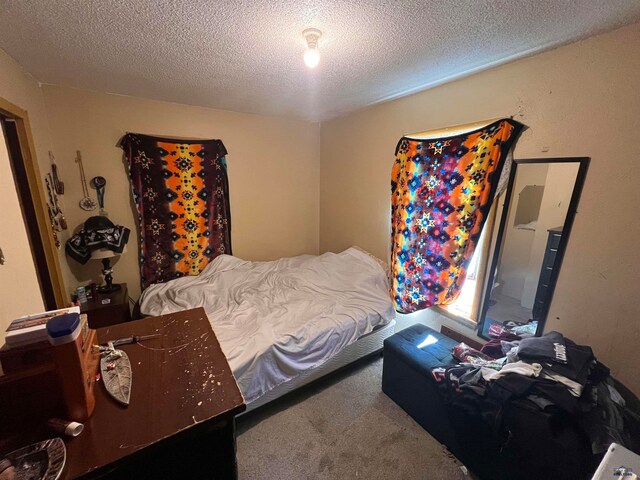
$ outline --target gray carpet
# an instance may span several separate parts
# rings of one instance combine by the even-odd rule
[[[259,479],[380,479],[469,480],[446,450],[381,391],[382,358],[375,356],[319,381],[238,420],[237,456],[240,480]]]

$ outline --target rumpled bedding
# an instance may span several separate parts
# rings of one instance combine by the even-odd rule
[[[140,298],[141,312],[145,315],[155,316],[198,307],[204,308],[246,400],[250,403],[281,383],[291,380],[304,371],[319,366],[377,326],[391,322],[395,314],[390,298],[388,280],[381,266],[370,256],[354,248],[350,248],[338,254],[328,253],[318,256],[305,255],[266,262],[253,262],[227,255],[219,255],[196,277],[185,277],[148,287]]]

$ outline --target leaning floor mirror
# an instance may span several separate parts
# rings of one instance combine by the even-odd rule
[[[514,160],[504,203],[498,205],[496,214],[500,221],[492,243],[495,247],[488,268],[478,323],[478,334],[485,339],[491,338],[490,332],[505,329],[522,336],[542,334],[567,245],[589,162],[587,157]]]

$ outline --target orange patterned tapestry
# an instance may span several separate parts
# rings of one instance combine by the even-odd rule
[[[467,265],[470,261],[492,202],[505,158],[524,125],[509,119],[505,119],[458,136],[420,140],[403,137],[396,148],[396,159],[392,173],[392,246],[391,257],[392,279],[392,295],[397,312],[408,313],[428,308],[433,305],[451,303],[457,298],[465,278]]]
[[[134,199],[139,214],[141,249],[141,280],[143,289],[152,284],[190,275],[199,275],[212,259],[221,253],[231,254],[229,194],[226,161],[226,149],[220,140],[176,140],[137,134],[126,134],[119,143],[127,158]]]

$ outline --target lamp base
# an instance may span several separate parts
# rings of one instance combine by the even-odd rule
[[[101,294],[109,294],[121,290],[121,285],[119,284],[113,284],[109,285],[105,285],[97,287],[97,292]]]
[[[98,287],[97,291],[102,294],[109,294],[114,292],[120,290],[121,286],[118,284],[113,284],[112,273],[113,271],[110,265],[110,258],[107,257],[102,259],[103,268],[102,272],[105,280],[105,285]]]

